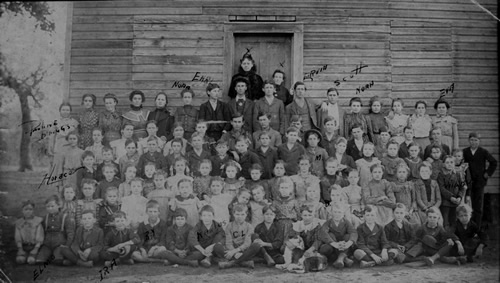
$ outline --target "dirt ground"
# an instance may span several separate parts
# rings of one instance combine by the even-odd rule
[[[111,270],[102,281],[106,283],[139,282],[174,282],[178,283],[205,282],[236,282],[240,283],[249,282],[329,282],[333,281],[348,282],[398,282],[500,282],[499,263],[498,225],[489,225],[490,242],[483,257],[476,262],[460,266],[455,266],[439,263],[432,267],[412,267],[401,265],[360,269],[356,265],[351,268],[339,271],[329,267],[324,271],[315,273],[301,274],[285,273],[274,268],[268,268],[258,263],[255,269],[236,268],[228,270],[220,270],[215,266],[207,269],[201,267],[197,268],[166,266],[159,264],[138,264],[130,266],[120,265]],[[37,266],[18,266],[12,263],[15,256],[15,245],[13,241],[13,229],[11,225],[20,212],[18,208],[20,201],[27,197],[32,198],[37,204],[36,215],[43,215],[43,200],[49,195],[56,191],[51,188],[37,188],[43,174],[39,172],[22,173],[12,172],[0,172],[0,192],[8,192],[8,194],[0,194],[0,212],[11,217],[5,218],[0,218],[0,266],[8,275],[12,282],[33,282],[33,273]],[[92,268],[70,267],[63,267],[48,265],[36,280],[38,282],[99,282],[101,265]]]

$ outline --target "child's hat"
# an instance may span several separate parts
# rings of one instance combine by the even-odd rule
[[[313,134],[317,135],[319,142],[318,140],[318,145],[322,140],[322,136],[321,132],[315,129],[309,129],[311,130],[307,130],[304,135],[304,141],[308,142],[307,141],[310,135],[314,135]]]

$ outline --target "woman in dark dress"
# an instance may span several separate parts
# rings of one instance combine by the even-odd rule
[[[258,100],[264,96],[263,87],[263,80],[261,76],[256,73],[257,72],[255,62],[250,54],[245,54],[240,61],[240,66],[237,74],[234,75],[231,80],[231,85],[229,89],[228,96],[233,100],[236,96],[236,92],[235,88],[236,84],[236,78],[241,77],[246,78],[249,82],[249,86],[247,90],[247,98],[251,100]]]
[[[171,135],[172,129],[174,122],[174,116],[167,110],[168,100],[167,95],[163,92],[159,92],[156,96],[155,101],[156,109],[149,113],[147,120],[149,121],[152,120],[156,121],[158,129],[157,136],[161,138],[161,137],[165,137],[165,140],[169,139]]]
[[[99,123],[99,116],[98,112],[96,112],[94,108],[96,103],[96,96],[93,94],[84,94],[82,98],[82,104],[84,107],[83,113],[80,114],[78,119],[79,123],[79,132],[81,137],[79,147],[83,149],[93,144],[92,133],[94,128],[98,127]]]
[[[103,131],[104,137],[103,144],[108,144],[113,141],[121,138],[121,133],[120,133],[122,122],[122,115],[116,110],[116,106],[118,102],[117,96],[111,93],[107,93],[103,98],[105,106],[105,110],[99,114],[99,124]]]

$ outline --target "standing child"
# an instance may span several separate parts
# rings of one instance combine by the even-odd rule
[[[155,164],[156,169],[163,169],[167,167],[167,163],[165,158],[162,153],[158,152],[158,138],[153,136],[148,138],[147,145],[148,143],[148,152],[141,155],[137,164],[137,176],[144,178],[145,176],[145,168],[146,164],[150,162]]]
[[[96,174],[96,180],[99,182],[105,178],[103,172],[103,167],[107,165],[111,165],[116,167],[116,171],[115,176],[120,176],[119,171],[119,164],[113,161],[113,157],[112,150],[109,146],[104,146],[102,150],[103,162],[97,166]]]
[[[214,209],[209,205],[204,205],[200,211],[200,220],[189,233],[188,238],[188,242],[191,248],[192,253],[188,258],[200,261],[200,265],[204,267],[211,267],[211,261],[213,254],[219,258],[224,258],[225,232],[219,223],[214,220]]]
[[[77,199],[81,199],[83,197],[81,189],[81,181],[84,179],[92,179],[96,180],[97,176],[97,172],[95,164],[95,157],[92,151],[85,151],[82,155],[82,164],[84,168],[80,169],[76,172],[76,176],[77,181],[76,186],[76,195]]]
[[[233,196],[227,193],[222,193],[223,188],[224,184],[224,180],[219,177],[213,177],[210,182],[210,186],[211,194],[209,201],[210,206],[214,209],[214,220],[221,224],[224,229],[229,222],[230,217],[228,208],[233,199]]]
[[[122,198],[122,202],[121,211],[127,214],[129,226],[134,229],[138,227],[139,223],[147,220],[146,206],[148,199],[142,196],[143,186],[143,180],[139,178],[135,178],[130,182],[131,186],[131,195]]]
[[[180,140],[181,147],[180,154],[185,155],[187,151],[188,141],[188,140],[184,138],[184,129],[182,125],[182,122],[175,122],[173,126],[173,139],[167,142],[164,147],[163,150],[163,156],[167,156],[171,154],[175,152],[174,151],[172,145],[174,140]]]
[[[137,144],[134,140],[130,139],[126,139],[125,144],[126,154],[119,158],[118,163],[119,163],[119,167],[121,174],[120,178],[123,180],[125,179],[125,168],[126,166],[131,164],[135,166],[138,164],[140,156],[139,152],[137,150]]]
[[[179,138],[174,138],[174,139],[170,141],[171,145],[171,149],[169,154],[167,155],[166,156],[167,168],[165,168],[166,173],[173,175],[173,168],[175,164],[175,160],[178,158],[185,158],[185,156],[182,152],[182,145],[183,141]]]
[[[380,99],[378,96],[374,96],[370,98],[369,105],[369,112],[368,116],[370,119],[373,135],[374,140],[373,141],[375,145],[379,145],[379,138],[381,133],[381,129],[384,128],[388,128],[387,123],[384,115],[381,110],[382,108],[382,104]]]
[[[250,179],[245,181],[245,186],[251,190],[252,190],[252,188],[256,186],[260,186],[263,188],[264,192],[264,196],[266,199],[270,199],[271,193],[271,189],[267,180],[261,180],[262,174],[263,174],[263,170],[261,165],[256,163],[251,166],[249,170],[250,174]]]
[[[166,233],[165,246],[167,249],[162,255],[163,258],[166,258],[165,264],[168,265],[173,264],[186,265],[192,267],[198,267],[199,265],[197,260],[191,258],[192,255],[189,250],[189,245],[188,241],[189,237],[189,234],[193,227],[186,223],[187,216],[187,212],[182,208],[178,208],[173,214],[174,221],[173,225],[167,228]]]
[[[465,182],[462,181],[459,173],[455,172],[455,162],[453,156],[446,156],[444,159],[444,166],[441,172],[440,171],[437,178],[437,182],[440,188],[442,203],[440,207],[443,219],[443,225],[445,229],[448,229],[456,223],[456,208],[462,201],[465,196]]]
[[[414,130],[410,126],[406,126],[404,129],[404,136],[405,140],[400,144],[398,152],[398,156],[403,159],[408,157],[410,156],[409,152],[409,148],[412,143],[414,143]]]
[[[243,178],[237,179],[237,174],[239,174],[241,167],[237,162],[231,160],[231,161],[227,162],[224,169],[227,177],[225,178],[225,182],[223,190],[223,192],[229,194],[234,197],[238,194],[240,189],[244,186],[244,182]]]
[[[343,124],[344,110],[339,105],[339,91],[335,88],[329,88],[326,93],[327,99],[316,111],[318,124],[321,132],[327,132],[331,134],[336,137],[343,133],[343,129],[344,123]],[[327,120],[333,122],[327,127],[333,127],[330,129],[324,129],[327,125]]]
[[[366,205],[371,205],[377,210],[377,214],[378,218],[376,220],[379,224],[383,226],[393,220],[392,210],[395,206],[396,200],[393,191],[394,184],[384,179],[382,179],[383,175],[383,166],[379,164],[375,164],[370,167],[370,170],[373,177],[366,186],[362,187],[363,196],[363,200]]]
[[[136,174],[137,170],[135,166],[136,165],[131,164],[127,165],[126,165],[124,170],[125,178],[124,182],[121,183],[118,188],[118,199],[120,203],[123,197],[128,196],[131,194],[131,188],[130,183],[132,179],[136,178]]]
[[[300,206],[298,201],[293,197],[294,184],[290,177],[285,176],[280,179],[279,183],[279,196],[273,200],[273,204],[277,209],[277,215],[276,219],[277,223],[283,230],[283,235],[287,237],[292,227],[292,223],[300,219]]]
[[[95,180],[89,179],[83,179],[82,182],[82,187],[83,199],[77,201],[75,217],[76,219],[76,227],[79,227],[81,223],[80,223],[82,212],[86,210],[90,210],[94,212],[94,215],[97,215],[99,208],[99,206],[102,201],[103,200],[99,197],[96,198],[96,184]]]
[[[223,169],[224,165],[225,164],[231,160],[234,160],[234,157],[228,153],[229,148],[228,145],[227,141],[225,141],[221,139],[221,140],[217,141],[216,148],[215,146],[216,152],[216,154],[211,156],[212,167],[211,176],[216,176],[226,178],[225,173]]]
[[[367,140],[366,138],[363,138],[363,134],[362,125],[360,124],[354,124],[351,126],[351,130],[352,138],[347,142],[346,149],[346,154],[352,157],[353,160],[356,161],[362,158],[363,156],[362,152],[363,148],[363,146]]]
[[[331,185],[336,184],[343,186],[347,185],[344,179],[343,181],[342,172],[338,171],[339,167],[339,163],[337,159],[331,157],[326,160],[326,173],[321,179],[320,184],[320,188],[321,192],[320,201],[326,205],[329,205],[330,201],[330,191]]]
[[[408,122],[408,126],[412,128],[415,132],[415,142],[422,148],[424,148],[430,144],[429,136],[432,126],[432,120],[430,116],[426,113],[427,103],[422,100],[415,102],[415,111],[416,113],[410,116]]]
[[[251,179],[250,172],[250,168],[254,165],[252,164],[257,164],[261,166],[259,157],[255,153],[248,150],[250,145],[250,141],[247,137],[239,136],[236,141],[236,150],[239,156],[239,163],[241,167],[240,176],[247,180]]]
[[[199,220],[199,215],[198,213],[202,206],[200,201],[197,197],[193,195],[193,183],[192,179],[182,178],[178,183],[179,194],[174,197],[171,201],[170,206],[171,211],[174,211],[178,208],[183,208],[187,213],[187,217],[186,221],[188,225],[194,226]]]
[[[414,227],[408,222],[404,219],[407,215],[408,208],[402,203],[397,203],[395,207],[393,212],[394,216],[394,220],[387,224],[384,228],[385,233],[390,246],[388,253],[390,258],[393,258],[396,263],[402,263],[405,261],[414,261],[412,259],[406,260],[407,252],[414,246],[417,244],[416,232]]]
[[[158,145],[156,149],[159,152],[161,152],[165,145],[165,141],[157,136],[158,129],[157,122],[154,120],[149,120],[146,125],[146,129],[148,136],[139,140],[137,144],[138,146],[138,151],[140,155],[141,155],[148,152],[149,151],[148,140],[150,137],[154,137],[158,141]]]
[[[279,191],[279,184],[281,180],[282,177],[285,176],[285,164],[283,160],[277,160],[277,161],[274,166],[273,173],[273,178],[268,181],[268,182],[271,192],[269,199],[273,201],[281,197],[281,195]]]
[[[203,139],[204,140],[203,147],[204,150],[212,154],[216,153],[215,152],[215,140],[211,137],[207,136],[206,134],[208,127],[207,122],[203,120],[198,120],[196,124],[196,130],[195,132],[199,134]],[[187,151],[191,150],[190,146],[188,146],[188,150]]]
[[[376,208],[369,205],[365,208],[364,216],[365,222],[357,228],[358,235],[357,246],[359,248],[354,251],[354,256],[360,263],[360,268],[372,267],[376,265],[391,265],[395,262],[389,257],[388,250],[390,246],[385,233],[383,226],[377,223],[376,222],[377,215]]]
[[[194,178],[193,186],[194,194],[202,201],[207,201],[209,197],[210,193],[210,186],[209,188],[211,178],[210,174],[212,170],[212,164],[210,160],[209,159],[205,159],[201,161],[199,169],[200,176]]]
[[[331,206],[332,215],[333,217],[327,220],[323,226],[319,236],[322,243],[319,249],[319,253],[330,259],[334,260],[333,267],[341,269],[345,266],[350,268],[354,262],[348,257],[352,256],[353,250],[358,237],[357,231],[347,219],[345,219],[344,214],[346,207],[337,203],[336,205]]]
[[[66,136],[66,140],[68,143],[67,147],[62,154],[62,166],[63,172],[72,172],[76,170],[82,166],[82,156],[84,152],[82,149],[78,148],[79,136],[76,132],[72,131]],[[68,177],[63,179],[62,185],[68,184],[74,187],[78,186],[77,185],[77,174],[68,174]]]
[[[378,142],[375,147],[375,156],[380,159],[381,159],[387,155],[387,148],[388,144],[391,139],[391,135],[387,128],[383,127],[381,128],[380,129],[380,133],[379,137]]]
[[[381,163],[384,168],[384,173],[383,178],[388,181],[392,182],[396,181],[396,171],[398,166],[406,164],[402,158],[398,157],[399,146],[396,140],[391,140],[387,145],[387,155],[381,158]]]
[[[310,187],[314,187],[318,194],[318,197],[320,197],[320,180],[318,177],[311,174],[311,162],[308,156],[305,155],[300,157],[299,162],[299,171],[297,175],[291,176],[291,180],[295,183],[295,198],[300,202],[306,201],[306,189]]]
[[[286,106],[292,102],[293,102],[293,97],[285,86],[284,83],[286,77],[285,76],[284,72],[278,69],[274,71],[272,76],[276,91],[274,95],[283,102],[285,106]]]
[[[96,190],[95,197],[96,198],[104,199],[106,190],[109,187],[119,187],[120,183],[120,179],[116,177],[118,172],[117,171],[117,167],[114,167],[116,166],[109,164],[107,164],[102,167],[102,172],[104,177],[105,178],[100,181],[99,182]]]
[[[336,141],[335,142],[335,154],[330,156],[336,158],[339,163],[340,168],[338,169],[342,170],[347,168],[356,169],[357,167],[355,162],[353,158],[349,155],[346,152],[348,142],[347,141],[344,137],[338,137]]]
[[[136,249],[141,240],[137,234],[132,228],[127,228],[127,217],[125,212],[120,211],[113,214],[114,224],[114,228],[104,236],[104,247],[100,254],[101,259],[105,260],[105,265],[110,266],[112,260],[116,260],[117,263],[126,264],[134,264],[134,262],[131,258],[132,254]]]
[[[349,171],[348,176],[349,185],[345,187],[341,188],[343,194],[343,198],[346,200],[349,207],[349,212],[359,218],[362,218],[364,209],[363,197],[362,188],[358,185],[359,179],[359,172],[355,169]],[[346,217],[348,214],[346,212]]]
[[[341,137],[335,132],[338,132],[335,125],[336,125],[336,121],[334,117],[333,116],[329,116],[324,119],[324,124],[322,132],[323,134],[322,138],[320,142],[320,146],[326,150],[329,156],[334,156],[335,154],[335,146],[338,138]]]
[[[154,180],[154,176],[157,170],[155,164],[151,162],[149,162],[143,167],[145,168],[144,173],[145,177],[143,180],[143,190],[142,195],[147,198],[150,192],[154,190],[155,188]]]
[[[270,138],[269,134],[265,132],[261,132],[258,137],[260,145],[256,148],[254,152],[258,157],[262,166],[262,179],[267,180],[272,178],[272,171],[276,162],[278,161],[278,153],[276,149],[270,147]]]
[[[421,149],[418,144],[414,143],[413,143],[408,146],[409,152],[409,157],[405,158],[404,159],[410,170],[410,173],[407,180],[414,181],[420,178],[419,168],[420,166],[423,162],[420,156]]]
[[[61,212],[68,214],[68,217],[70,217],[72,221],[76,222],[76,215],[77,205],[76,194],[75,190],[72,186],[68,185],[64,185],[62,191],[62,197]]]
[[[437,145],[432,145],[431,148],[431,153],[430,157],[426,159],[426,163],[427,162],[431,164],[432,171],[431,178],[433,180],[437,180],[437,178],[439,174],[444,166],[444,164],[442,158],[443,157],[441,147]]]
[[[34,202],[30,200],[25,200],[21,205],[23,217],[15,221],[15,241],[18,249],[16,257],[16,264],[23,264],[27,263],[31,265],[35,263],[35,258],[36,258],[41,246],[44,242],[44,231],[42,225],[43,218],[34,215],[34,210],[35,206]]]
[[[212,154],[204,149],[203,148],[204,142],[204,138],[197,132],[196,132],[192,135],[191,142],[193,149],[187,153],[186,157],[190,167],[189,168],[190,172],[193,172],[195,176],[199,175],[198,169],[202,160],[206,159],[210,159],[211,155]]]
[[[317,187],[307,187],[306,192],[306,200],[301,204],[310,207],[313,212],[314,218],[325,220],[327,219],[327,214],[326,209],[324,203],[320,202],[320,192],[319,192]]]
[[[200,118],[205,119],[199,115],[199,111],[194,107],[192,105],[192,101],[195,95],[193,90],[187,89],[183,89],[180,94],[183,102],[183,106],[177,107],[176,111],[174,115],[175,121],[181,123],[180,125],[184,130],[184,138],[188,139],[195,131],[196,121]],[[174,136],[175,134],[175,130],[176,126],[174,126]]]
[[[109,143],[109,145],[112,149],[113,160],[117,161],[118,163],[119,158],[126,154],[127,153],[125,144],[128,139],[133,139],[134,127],[133,125],[127,122],[126,122],[122,124],[121,129],[121,139],[114,140]]]
[[[344,132],[340,134],[348,140],[352,139],[352,130],[354,125],[358,125],[362,132],[362,135],[365,135],[368,140],[372,142],[374,141],[373,134],[372,126],[370,118],[368,116],[361,113],[361,109],[362,105],[360,97],[354,97],[350,99],[349,105],[351,108],[351,113],[345,113],[343,118],[344,122],[344,127],[343,125]]]
[[[100,260],[99,254],[102,250],[104,237],[103,230],[94,224],[96,223],[96,218],[93,210],[84,210],[80,219],[82,226],[78,227],[75,233],[74,241],[72,242],[71,246],[62,247],[61,251],[64,258],[63,265],[75,265],[86,267],[93,267],[95,262]]]
[[[188,175],[189,171],[188,165],[186,159],[181,157],[181,158],[176,159],[174,163],[173,176],[167,178],[167,189],[172,192],[175,194],[173,195],[178,195],[179,191],[178,188],[178,184],[180,180],[185,179],[191,180],[193,183],[194,179]]]
[[[90,151],[94,153],[95,159],[95,164],[97,165],[102,163],[103,161],[102,151],[104,147],[102,143],[103,137],[102,129],[100,128],[94,128],[92,131],[92,141],[93,141],[92,145],[86,147],[84,151]]]
[[[174,196],[174,194],[171,190],[167,190],[165,186],[166,184],[166,178],[167,174],[164,170],[159,170],[155,172],[154,179],[155,189],[148,194],[147,197],[150,200],[154,200],[159,203],[159,207],[160,219],[168,224],[169,224],[170,216],[168,206],[171,200]]]
[[[305,133],[304,137],[306,144],[306,154],[312,162],[311,168],[312,174],[320,178],[324,175],[325,167],[326,160],[328,159],[328,154],[324,148],[317,146],[321,141],[322,136],[320,132],[316,130],[312,129]]]
[[[270,116],[270,124],[268,124],[270,128],[279,133],[284,135],[285,129],[285,113],[284,102],[279,99],[275,99],[274,95],[276,90],[274,84],[269,81],[265,81],[263,85],[264,86],[263,90],[265,94],[264,97],[256,101],[253,111],[253,128],[255,132],[262,130],[270,130],[268,129],[262,129],[260,121],[260,114],[266,113],[266,117]]]
[[[251,210],[248,212],[251,216],[251,223],[254,228],[259,224],[264,221],[263,208],[266,206],[271,204],[267,198],[266,200],[266,196],[264,187],[260,185],[256,185],[250,188],[250,192],[251,190],[252,197],[249,203]]]
[[[98,223],[101,229],[103,229],[104,235],[111,231],[114,226],[113,214],[121,210],[121,205],[118,201],[118,189],[114,187],[109,187],[106,191],[106,199],[99,208],[98,219]]]
[[[260,130],[254,131],[253,136],[254,148],[257,149],[261,145],[260,138],[260,134],[267,134],[270,140],[268,146],[275,149],[282,144],[282,136],[278,130],[273,129],[270,125],[272,115],[268,112],[258,112],[255,117],[257,119]],[[284,128],[283,131],[284,134]],[[261,98],[264,99],[266,98]]]
[[[167,228],[167,223],[160,219],[159,203],[154,200],[149,200],[146,206],[146,213],[148,217],[147,221],[139,223],[137,233],[141,241],[138,245],[138,249],[132,253],[132,259],[137,262],[163,262],[162,256],[166,251],[165,244],[165,240]]]
[[[209,83],[206,88],[206,92],[209,97],[208,101],[200,105],[199,118],[206,121],[213,121],[216,123],[210,123],[207,130],[207,135],[217,141],[221,138],[223,132],[227,132],[231,129],[231,125],[225,121],[230,121],[232,117],[231,109],[227,104],[219,100],[220,96],[220,85],[213,83]]]
[[[390,132],[393,139],[400,145],[404,140],[403,134],[404,132],[404,127],[408,125],[409,116],[402,113],[403,107],[404,105],[402,99],[397,98],[392,100],[391,110],[392,110],[386,118],[386,121],[389,128],[389,132]]]
[[[297,142],[298,138],[299,130],[294,127],[289,127],[286,132],[287,142],[278,146],[278,158],[284,161],[286,165],[285,167],[287,175],[292,175],[297,174],[299,167],[298,169],[299,158],[305,154],[305,150],[303,146]]]
[[[483,253],[483,249],[487,246],[488,234],[476,224],[471,220],[472,212],[470,207],[466,205],[462,205],[457,208],[457,221],[454,227],[454,233],[459,239],[462,244],[463,248],[463,253],[467,258],[467,262],[473,262],[473,259],[481,257]]]
[[[66,214],[60,211],[59,197],[57,195],[53,195],[46,198],[45,205],[47,213],[42,223],[44,234],[45,232],[43,243],[36,257],[35,263],[44,264],[51,256],[55,257],[53,263],[59,265],[63,264],[63,256],[61,250],[63,246],[69,247],[73,241],[74,238],[75,224]],[[33,249],[31,255],[35,256]]]
[[[436,146],[440,147],[443,156],[446,155],[451,155],[451,151],[447,144],[442,143],[442,132],[441,128],[433,128],[431,131],[432,143],[425,147],[423,157],[424,160],[428,159],[431,155],[431,151],[434,146]]]
[[[455,160],[455,172],[457,172],[460,176],[461,181],[464,182],[464,188],[466,192],[469,187],[471,178],[469,164],[464,161],[463,155],[463,151],[459,149],[458,149],[453,152],[453,156]],[[465,196],[463,196],[461,204],[465,203]]]
[[[272,267],[276,264],[283,264],[284,260],[280,251],[283,245],[283,234],[282,227],[279,226],[275,220],[277,212],[277,208],[273,205],[268,205],[263,207],[262,211],[263,213],[263,221],[255,227],[252,237],[254,245],[256,243],[260,246],[260,250],[257,256],[264,258],[268,267]]]
[[[415,180],[415,187],[416,199],[419,210],[420,220],[421,218],[422,223],[425,223],[427,211],[431,208],[434,208],[440,215],[439,208],[442,202],[440,189],[438,183],[430,178],[431,176],[431,168],[429,164],[424,163],[419,167],[420,179]],[[439,215],[439,219],[443,218]]]
[[[233,267],[239,265],[245,267],[254,268],[254,263],[252,258],[260,252],[260,245],[256,243],[252,243],[252,235],[254,232],[253,226],[245,220],[247,218],[248,206],[241,204],[236,204],[231,211],[234,220],[228,224],[225,230],[226,239],[225,252],[224,256],[227,261],[219,261],[219,267],[220,269]]]
[[[374,146],[372,142],[368,142],[363,145],[362,151],[364,157],[356,161],[357,168],[360,176],[360,180],[359,185],[363,188],[373,179],[370,168],[374,165],[382,163],[378,158],[373,156],[374,152]]]
[[[397,179],[394,183],[393,190],[396,202],[404,205],[407,210],[405,214],[406,219],[412,224],[421,225],[421,221],[418,212],[417,204],[416,199],[416,195],[414,182],[408,181],[409,169],[405,164],[399,165],[396,170],[396,175]]]

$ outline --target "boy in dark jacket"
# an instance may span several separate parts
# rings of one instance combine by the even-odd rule
[[[228,131],[231,129],[231,125],[225,121],[230,121],[232,116],[230,107],[225,103],[219,100],[220,94],[220,86],[217,84],[209,83],[206,89],[206,92],[209,97],[208,101],[200,105],[199,118],[206,121],[214,121],[214,123],[208,124],[208,128],[206,134],[211,137],[216,141],[220,139],[223,133]]]
[[[164,264],[172,264],[187,265],[193,267],[198,267],[198,261],[192,257],[192,253],[190,253],[189,248],[188,240],[189,234],[193,227],[186,223],[187,216],[187,212],[182,208],[177,208],[174,213],[173,217],[174,221],[173,225],[167,228],[165,244],[167,250],[164,253],[162,257],[167,259]]]
[[[411,224],[404,219],[407,213],[407,207],[402,203],[397,203],[393,211],[394,213],[394,220],[387,224],[384,228],[385,234],[390,246],[388,253],[390,258],[394,258],[395,263],[403,263],[406,259],[407,255],[406,252],[410,250],[413,246],[417,244],[416,234],[415,228],[411,226]]]

